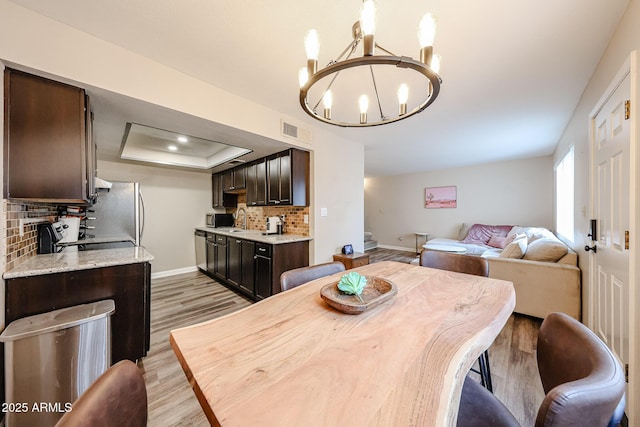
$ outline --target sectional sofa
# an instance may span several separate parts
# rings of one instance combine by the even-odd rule
[[[563,312],[581,321],[581,273],[578,267],[578,255],[547,229],[538,227],[525,227],[506,225],[463,224],[457,239],[436,238],[428,241],[424,248],[442,248],[443,245],[464,248],[467,254],[487,257],[489,264],[489,277],[506,280],[513,282],[516,294],[516,303],[515,312],[543,319],[551,312]]]

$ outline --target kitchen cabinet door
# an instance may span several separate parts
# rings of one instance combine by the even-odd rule
[[[240,190],[246,188],[246,170],[245,166],[239,166],[233,169],[233,190]]]
[[[240,287],[251,295],[255,295],[254,259],[255,249],[255,242],[246,240],[242,240],[241,263],[241,276]]]
[[[227,276],[228,282],[235,286],[240,286],[242,279],[242,239],[229,238],[227,250],[228,255]]]
[[[224,173],[217,173],[212,175],[212,208],[237,207],[237,194],[225,193],[223,188],[224,184]]]
[[[87,103],[88,98],[83,89],[7,68],[5,74],[5,138],[4,197],[9,198],[75,204],[85,204],[91,201],[92,196],[94,153],[92,142],[88,141],[87,121],[91,118]]]
[[[227,237],[220,235],[215,235],[214,258],[214,275],[218,278],[226,280],[228,276],[228,269],[227,246]]]
[[[271,296],[271,287],[272,267],[271,258],[261,255],[255,254],[255,294],[257,301]]]
[[[301,150],[294,149],[290,149],[267,158],[267,177],[268,205],[284,205],[307,206],[309,198],[309,153]]]
[[[266,163],[265,158],[259,161],[251,164],[246,167],[246,200],[247,206],[266,206]]]

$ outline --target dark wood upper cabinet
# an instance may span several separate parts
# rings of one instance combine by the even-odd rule
[[[267,158],[267,177],[268,205],[284,205],[307,206],[309,202],[309,153],[307,152],[295,149],[290,149]]]
[[[224,207],[237,206],[237,199],[234,205],[225,204],[224,196],[235,196],[246,189],[246,206],[288,205],[299,206],[309,206],[309,153],[298,149],[290,149],[258,160],[248,164],[221,172],[213,175],[213,207]]]
[[[93,199],[93,181],[95,165],[95,147],[91,137],[91,118],[87,95],[83,89],[7,68],[4,75],[5,90],[4,194],[5,198],[85,204]]]
[[[266,159],[263,158],[258,161],[251,164],[246,167],[246,202],[247,206],[263,206],[267,204],[266,194],[267,196],[266,181],[267,183],[266,174]]]
[[[237,195],[224,192],[224,173],[217,173],[212,175],[212,208],[233,207],[237,207]]]
[[[245,166],[243,165],[223,172],[223,191],[230,192],[238,190],[244,190],[246,186]]]

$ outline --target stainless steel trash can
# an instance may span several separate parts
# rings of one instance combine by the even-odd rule
[[[5,365],[6,427],[35,426],[53,426],[64,413],[70,410],[72,403],[111,365],[111,336],[110,317],[116,308],[112,299],[71,307],[15,320],[0,335],[0,341],[5,344]]]

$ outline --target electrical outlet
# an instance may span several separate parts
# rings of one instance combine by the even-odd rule
[[[320,215],[321,217],[325,217],[328,216],[328,209],[326,208],[321,208],[320,211]]]
[[[303,217],[303,220],[304,224],[309,224],[309,215],[305,214]]]

